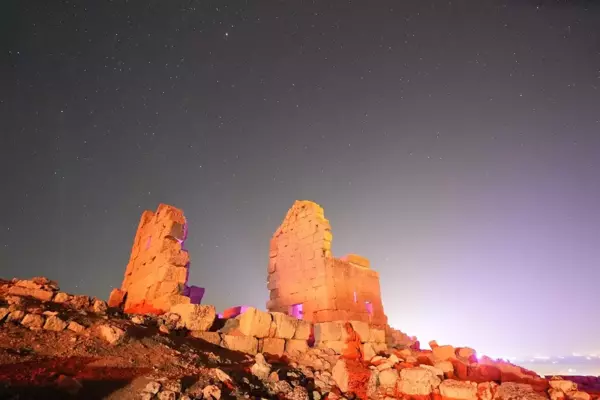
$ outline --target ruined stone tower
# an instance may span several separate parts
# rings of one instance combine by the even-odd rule
[[[325,218],[323,208],[311,201],[296,201],[275,233],[270,244],[270,257],[268,269],[268,288],[270,292],[270,299],[267,303],[268,310],[283,312],[313,322],[322,322],[346,320],[364,321],[374,325],[385,325],[387,321],[381,301],[379,274],[370,268],[369,259],[355,255],[349,255],[340,259],[332,257],[331,250],[332,233],[329,221]]]
[[[187,235],[187,223],[182,211],[169,205],[160,204],[156,212],[144,211],[139,224],[134,241],[129,262],[127,266],[121,288],[112,290],[108,303],[112,307],[124,307],[125,312],[132,313],[154,313],[158,314],[168,311],[171,306],[180,303],[199,303],[204,292],[203,288],[187,287],[190,261],[188,252],[182,248]]]

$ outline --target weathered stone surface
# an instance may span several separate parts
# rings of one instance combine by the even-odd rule
[[[271,324],[271,331],[269,336],[277,338],[286,339],[292,339],[295,335],[299,320],[295,318],[289,316],[283,313],[277,312],[271,312],[272,321]]]
[[[254,355],[258,352],[258,339],[254,337],[248,336],[240,336],[222,335],[222,346],[228,349],[242,352]]]
[[[20,310],[17,310],[10,312],[6,318],[7,321],[18,322],[19,322],[23,319],[25,315],[24,311]]]
[[[268,287],[270,294],[267,310],[287,313],[298,318],[313,322],[324,322],[353,320],[383,326],[388,321],[383,312],[378,273],[370,268],[370,263],[366,258],[352,254],[339,259],[333,257],[331,251],[332,236],[329,221],[325,218],[323,210],[318,204],[310,201],[296,201],[274,234],[270,242],[268,272]],[[361,339],[366,342],[370,339],[368,334],[361,334]]]
[[[0,310],[0,322],[7,317],[10,312],[8,308],[4,307],[1,307]]]
[[[210,305],[184,304],[177,304],[170,309],[170,312],[180,315],[183,325],[188,329],[192,331],[208,331],[212,326],[216,318],[216,311],[214,306]]]
[[[546,396],[534,391],[533,387],[531,385],[518,383],[508,382],[503,382],[498,388],[495,399],[502,400],[544,400],[548,398]]]
[[[9,289],[8,293],[12,295],[30,297],[35,298],[41,301],[51,301],[54,295],[54,292],[38,288],[30,287],[17,286],[13,286]]]
[[[294,334],[293,339],[302,340],[308,340],[310,337],[312,332],[313,326],[309,321],[302,320],[298,320],[297,326]]]
[[[92,306],[92,311],[98,314],[103,314],[107,312],[108,307],[106,302],[102,300],[98,299],[97,299],[93,301]]]
[[[266,380],[271,372],[271,364],[267,363],[262,353],[258,353],[255,357],[255,363],[251,367],[251,373],[255,376],[262,380]]]
[[[340,390],[344,393],[348,391],[350,377],[347,370],[346,361],[342,359],[339,359],[334,366],[332,371],[332,375],[333,379]]]
[[[309,347],[307,341],[305,340],[294,339],[290,339],[285,341],[285,352],[289,353],[290,354],[299,353],[303,353],[307,351]]]
[[[476,383],[472,382],[464,381],[459,381],[451,379],[448,379],[441,382],[439,386],[440,393],[443,397],[448,398],[455,400],[477,400],[478,387]]]
[[[360,337],[360,341],[364,343],[369,341],[371,333],[370,330],[369,324],[365,322],[361,321],[348,321],[351,323],[352,327],[356,333]]]
[[[428,369],[417,367],[412,368],[405,368],[400,371],[400,378],[397,387],[400,392],[407,395],[422,396],[429,395],[438,387],[441,382],[441,379]]]
[[[344,325],[342,322],[324,322],[314,324],[314,337],[316,342],[337,341],[343,341]]]
[[[325,349],[329,349],[333,350],[336,354],[343,354],[348,344],[344,341],[325,341],[323,342],[318,342],[316,343],[316,347]]]
[[[85,327],[77,322],[75,321],[70,321],[67,327],[67,329],[73,332],[77,333],[81,333],[85,331]]]
[[[386,339],[385,330],[381,329],[371,328],[369,332],[369,337],[368,342],[381,343],[386,343]]]
[[[110,325],[102,325],[98,327],[99,331],[100,337],[107,341],[110,344],[116,345],[122,341],[126,337],[126,332],[122,329],[118,327]]]
[[[273,355],[282,356],[285,350],[285,339],[277,338],[263,338],[259,340],[259,346],[258,351],[262,353],[267,354]]]
[[[264,338],[269,337],[271,326],[272,318],[270,314],[259,310],[253,307],[249,307],[246,311],[239,316],[239,329],[242,334],[246,336],[252,336],[258,338]]]
[[[67,328],[67,323],[57,316],[56,315],[52,315],[47,318],[43,327],[44,330],[58,331],[58,332],[62,331]]]
[[[53,301],[56,303],[63,303],[67,302],[70,298],[69,294],[68,294],[64,292],[59,292],[54,296]]]
[[[432,349],[433,358],[437,361],[444,361],[455,358],[455,348],[449,345],[444,345],[442,346],[437,346],[433,348]]]
[[[161,314],[169,310],[172,306],[182,303],[191,303],[190,298],[183,294],[188,291],[187,283],[189,264],[189,253],[182,247],[187,235],[187,225],[182,210],[161,203],[156,212],[145,211],[142,215],[134,241],[129,262],[126,269],[123,282],[119,290],[113,290],[109,300],[109,307],[120,307],[125,298],[124,308],[125,312],[143,314],[149,313]]]
[[[44,324],[44,318],[42,315],[36,314],[28,314],[21,320],[21,325],[28,328],[32,330],[41,330]]]
[[[196,331],[192,331],[190,334],[191,337],[197,338],[216,345],[221,345],[221,335],[217,332]]]
[[[399,377],[398,372],[394,369],[389,368],[384,370],[383,370],[379,373],[378,377],[380,385],[381,386],[385,388],[392,388],[396,386]]]

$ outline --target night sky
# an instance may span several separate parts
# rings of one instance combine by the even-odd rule
[[[506,0],[248,1],[106,0],[42,1],[4,0],[0,6],[0,273],[6,278],[43,275],[59,281],[62,290],[105,298],[121,282],[141,213],[164,202],[183,209],[190,225],[186,246],[193,257],[189,283],[208,288],[205,300],[221,309],[241,303],[265,308],[269,240],[295,199],[309,199],[321,204],[332,225],[334,256],[354,252],[368,257],[380,274],[385,309],[392,325],[423,340],[471,346],[491,356],[545,355],[600,351],[599,284],[600,280],[600,6],[599,2]]]

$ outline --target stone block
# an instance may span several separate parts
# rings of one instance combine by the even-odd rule
[[[357,321],[351,320],[350,323],[355,332],[360,336],[361,342],[368,342],[370,338],[370,329],[368,323],[360,321]]]
[[[41,330],[44,324],[44,318],[42,315],[36,314],[27,314],[21,321],[21,325],[28,328],[32,330]]]
[[[297,326],[294,334],[293,339],[299,340],[303,340],[305,341],[309,339],[311,335],[313,327],[313,325],[311,322],[303,320],[298,320]]]
[[[263,338],[268,337],[270,332],[272,319],[271,315],[269,313],[261,311],[253,307],[249,307],[246,311],[239,316],[239,329],[242,334],[248,336],[252,336],[258,338]]]
[[[195,338],[200,339],[212,344],[220,346],[222,342],[221,340],[221,336],[219,332],[196,331],[192,331],[191,333],[190,331],[190,336]]]
[[[453,346],[448,345],[444,345],[442,346],[438,346],[433,348],[432,350],[433,358],[437,361],[444,361],[456,358],[455,355],[455,350]]]
[[[320,342],[316,342],[316,347],[321,348],[334,350],[336,354],[343,354],[346,349],[347,345],[348,344],[344,341],[324,341]]]
[[[243,352],[249,354],[253,355],[257,354],[258,350],[258,339],[254,337],[248,336],[240,336],[222,335],[222,346],[230,350]]]
[[[294,339],[290,339],[285,341],[285,352],[289,354],[299,353],[303,353],[307,351],[308,351],[309,347],[307,341],[305,340]]]
[[[335,341],[340,341],[343,337],[343,332],[345,332],[344,324],[340,322],[323,322],[314,324],[314,336],[316,342]]]
[[[187,329],[191,331],[208,331],[212,326],[216,318],[216,312],[215,307],[211,305],[189,304],[178,304],[170,308],[170,312],[180,315],[182,322]]]
[[[381,343],[385,343],[386,341],[385,329],[370,328],[369,338],[369,342]]]
[[[54,295],[54,292],[47,290],[37,288],[18,286],[13,286],[8,290],[8,294],[13,295],[27,297],[31,297],[37,299],[41,301],[51,301]]]
[[[294,337],[298,323],[298,319],[294,318],[283,313],[277,312],[270,312],[272,319],[270,332],[269,336],[271,337],[285,339],[291,339]]]
[[[285,339],[277,338],[263,338],[258,340],[258,352],[271,355],[282,356],[284,352],[285,348]]]

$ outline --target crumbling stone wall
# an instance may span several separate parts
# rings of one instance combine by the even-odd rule
[[[340,259],[334,258],[331,253],[332,234],[329,221],[325,218],[323,208],[311,201],[296,201],[275,233],[270,243],[270,257],[268,269],[268,288],[270,292],[270,299],[267,303],[268,310],[287,313],[293,316],[317,323],[321,322],[349,320],[367,322],[371,324],[384,326],[387,322],[382,306],[378,273],[370,268],[370,263],[366,258],[355,255],[350,255]]]
[[[188,296],[192,292],[198,303],[199,288],[188,288],[187,282],[190,259],[188,252],[183,247],[187,232],[186,220],[182,211],[172,206],[160,204],[156,212],[146,211],[142,214],[123,281],[120,289],[114,289],[110,296],[109,306],[116,307],[124,305],[125,312],[132,313],[146,313],[150,312],[159,314],[168,311],[172,305],[192,302]]]

